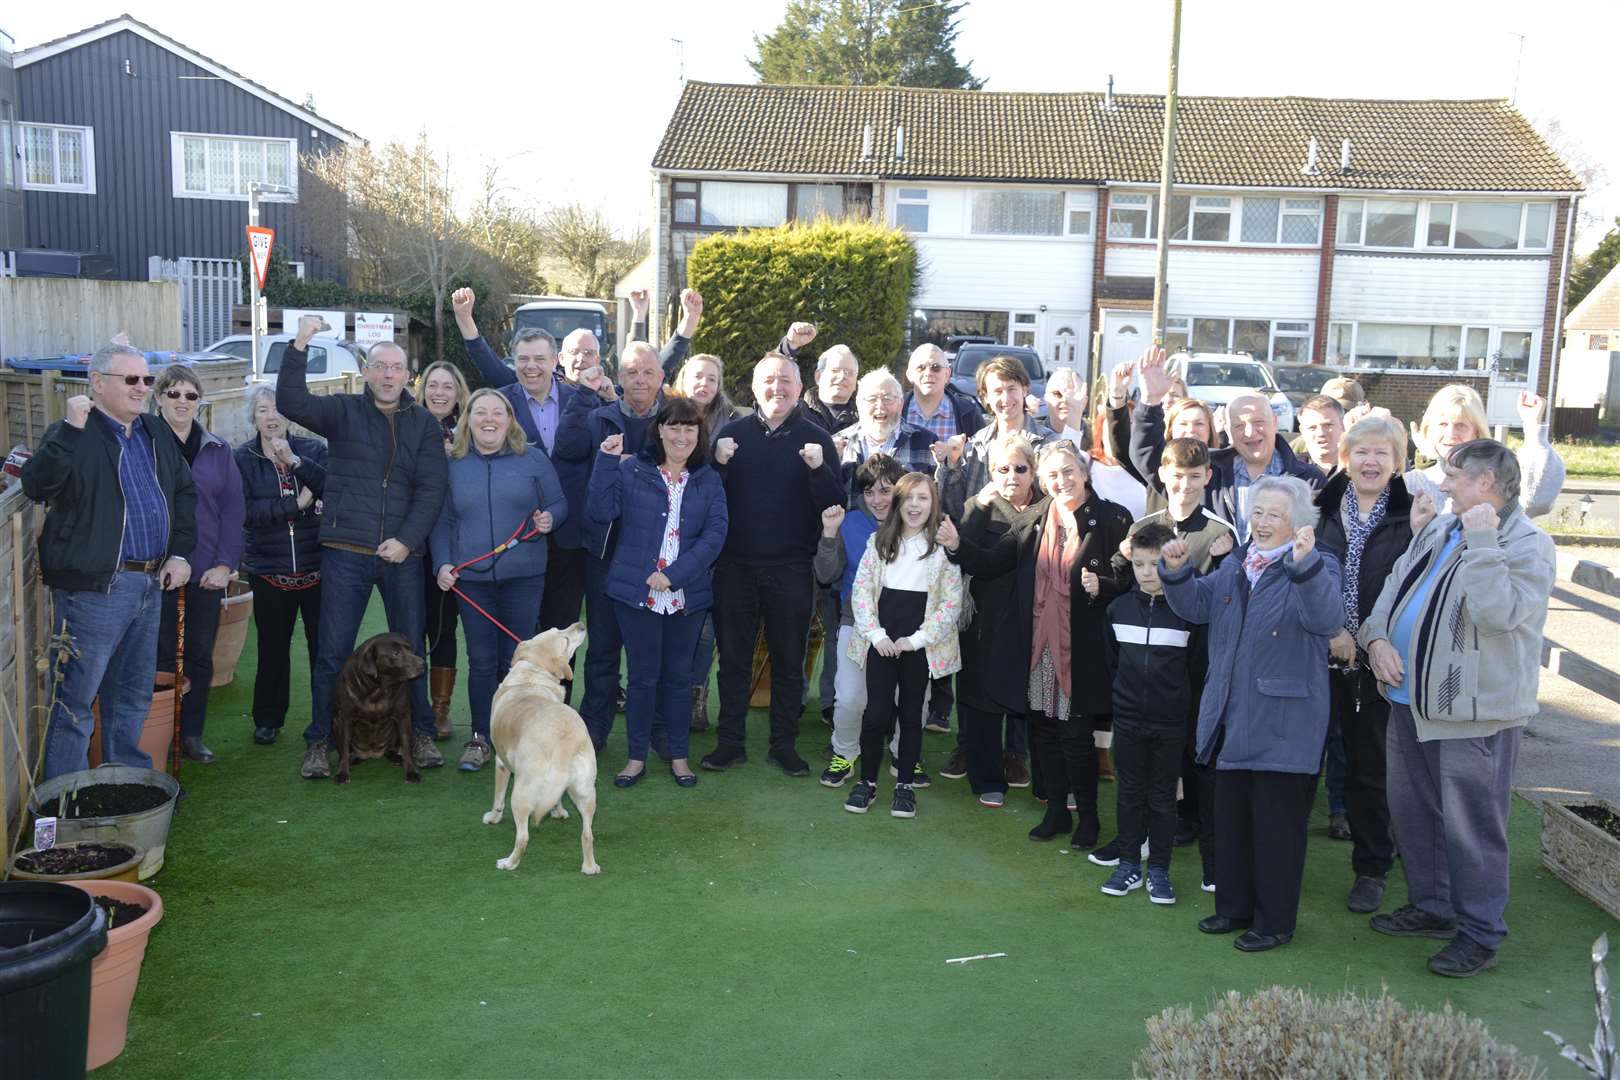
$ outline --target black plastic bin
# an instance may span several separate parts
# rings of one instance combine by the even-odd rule
[[[106,915],[87,892],[66,885],[46,882],[0,881],[0,1077],[36,1080],[85,1077],[86,1068],[92,961],[107,944]]]

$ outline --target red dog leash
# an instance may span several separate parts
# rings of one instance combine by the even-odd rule
[[[508,540],[487,553],[466,561],[453,568],[452,572],[458,574],[464,569],[475,564],[498,556],[520,543],[541,535],[541,530],[533,524],[532,519],[525,519],[525,524],[521,524]],[[492,615],[471,599],[454,584],[450,590],[516,642],[520,644],[525,640],[517,635]]]

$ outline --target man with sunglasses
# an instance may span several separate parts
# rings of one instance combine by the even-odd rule
[[[52,594],[53,640],[60,643],[52,665],[57,678],[46,737],[44,779],[88,768],[87,753],[94,723],[90,705],[99,693],[104,761],[149,768],[153,761],[139,746],[156,667],[162,591],[183,587],[191,575],[188,557],[196,541],[195,486],[179,445],[156,416],[143,413],[153,380],[143,354],[127,344],[104,345],[90,361],[90,397],[76,396],[67,401],[64,418],[48,428],[36,453],[23,465],[22,480],[28,498],[50,504],[40,539],[41,574]]]
[[[931,431],[935,443],[946,444],[956,435],[971,436],[984,425],[984,414],[978,402],[951,385],[949,364],[943,352],[937,345],[926,343],[913,350],[907,363],[906,376],[913,389],[906,393],[902,406],[902,416],[906,422]]]

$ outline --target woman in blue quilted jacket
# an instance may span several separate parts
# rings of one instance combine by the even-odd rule
[[[615,786],[628,789],[643,776],[655,713],[667,724],[671,773],[679,787],[693,787],[698,781],[688,762],[688,734],[691,706],[691,662],[699,632],[712,601],[711,571],[724,543],[728,522],[725,494],[721,478],[708,463],[709,438],[700,407],[689,398],[671,397],[661,406],[639,455],[623,455],[620,434],[604,439],[591,479],[587,508],[592,519],[618,533],[605,591],[614,601],[628,660],[628,680],[625,711],[630,760],[614,779]]]

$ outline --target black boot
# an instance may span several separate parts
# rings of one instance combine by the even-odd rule
[[[1069,832],[1074,825],[1069,813],[1059,802],[1049,802],[1047,811],[1040,823],[1029,831],[1028,835],[1031,840],[1040,841],[1047,841],[1060,834]]]

